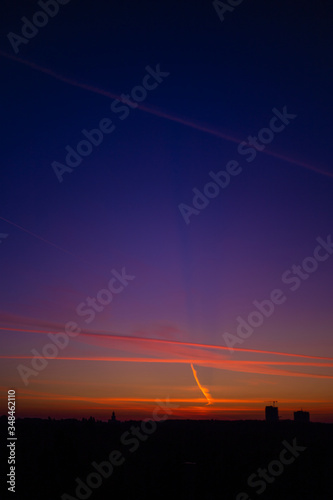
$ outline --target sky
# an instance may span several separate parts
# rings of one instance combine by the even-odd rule
[[[332,304],[333,262],[333,187],[331,106],[332,102],[331,24],[332,6],[325,0],[313,4],[282,1],[262,2],[247,0],[227,9],[212,2],[146,2],[70,1],[43,3],[4,0],[1,5],[2,161],[1,175],[0,248],[1,276],[0,339],[1,413],[6,411],[7,390],[16,389],[17,416],[67,418],[95,417],[106,421],[114,410],[118,419],[149,418],[161,400],[171,407],[169,418],[264,419],[264,406],[276,400],[281,419],[293,418],[293,412],[302,408],[310,412],[312,421],[333,422],[333,321]]]

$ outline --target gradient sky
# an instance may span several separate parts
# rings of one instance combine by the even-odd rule
[[[3,0],[1,7],[2,152],[0,234],[1,284],[1,407],[5,413],[7,389],[17,389],[17,416],[109,418],[113,409],[119,419],[150,417],[159,400],[169,399],[174,404],[172,418],[263,418],[266,401],[277,400],[281,418],[292,418],[295,409],[309,410],[313,421],[333,422],[333,384],[332,305],[333,255],[318,263],[318,268],[293,291],[282,275],[314,254],[318,239],[333,235],[332,98],[331,25],[332,7],[327,1],[297,5],[287,1],[260,2],[245,0],[221,21],[211,2],[146,2],[70,1],[15,54],[6,34],[21,34],[22,15],[30,19],[39,8],[37,2]],[[32,348],[41,353],[50,332],[63,332],[67,321],[77,322],[82,331],[25,386],[16,367],[20,364],[31,367]],[[66,145],[75,148],[84,137],[81,131],[95,129],[103,118],[111,119],[116,128],[70,173],[65,173],[60,184],[51,165],[54,161],[65,163]],[[193,187],[203,191],[211,171],[218,173],[231,159],[238,162],[242,170],[200,213],[192,216],[186,225],[178,204],[192,205]],[[246,319],[255,308],[253,302],[268,299],[274,289],[280,289],[286,299],[232,352],[227,348],[224,333],[236,334],[238,316]],[[169,75],[134,109],[123,120],[109,108],[116,98],[141,84],[149,67],[157,66]],[[250,163],[238,150],[239,144],[269,125],[274,108],[282,112],[284,107],[296,116]],[[88,323],[76,308],[108,286],[113,270],[122,271],[136,277]]]

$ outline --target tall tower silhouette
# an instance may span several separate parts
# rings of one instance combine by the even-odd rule
[[[108,420],[109,425],[110,423],[114,424],[118,423],[116,419],[115,413],[113,410],[112,414],[111,419]]]

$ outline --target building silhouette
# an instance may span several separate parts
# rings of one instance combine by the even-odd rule
[[[294,412],[294,422],[301,423],[306,423],[310,422],[310,416],[309,412],[308,412],[301,410],[299,411]]]
[[[265,409],[265,418],[267,422],[276,422],[279,420],[278,411],[278,407],[272,406],[266,406]]]
[[[112,413],[111,419],[108,420],[108,423],[115,423],[117,422],[114,410]]]

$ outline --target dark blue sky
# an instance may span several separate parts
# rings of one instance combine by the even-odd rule
[[[125,269],[136,277],[111,312],[102,312],[92,329],[158,338],[169,334],[174,340],[224,345],[222,333],[235,330],[237,316],[249,313],[253,300],[265,299],[274,288],[281,286],[281,273],[312,254],[318,237],[326,238],[332,231],[333,200],[332,133],[332,90],[331,34],[332,8],[329,2],[244,1],[221,21],[211,1],[123,2],[69,0],[44,27],[15,53],[7,35],[11,32],[21,36],[24,15],[29,21],[40,8],[37,2],[3,0],[0,9],[1,22],[0,53],[2,65],[2,148],[0,232],[9,236],[1,241],[2,282],[1,299],[6,326],[17,327],[14,319],[8,323],[8,315],[23,318],[36,329],[45,321],[50,327],[76,318],[76,305],[105,286],[111,269]],[[330,304],[333,264],[330,260],[322,264],[299,292],[257,334],[246,341],[247,348],[321,355],[332,348],[332,316]],[[194,187],[202,192],[212,170],[216,174],[232,160],[237,161],[242,171],[186,225],[178,204],[192,205]],[[65,165],[66,145],[74,149],[85,138],[81,131],[95,129],[103,119],[110,119],[115,127],[70,173],[64,173],[60,184],[52,165],[55,161]],[[275,110],[284,111],[296,116],[249,162],[249,155],[240,155],[238,145],[270,125]],[[127,106],[126,117],[110,108],[116,97],[131,92],[158,65],[167,74],[134,110]],[[40,335],[8,337],[2,336],[5,354],[27,355],[35,344],[42,345]],[[206,385],[218,386],[216,370],[210,366]],[[13,380],[17,376],[15,360],[5,361]],[[58,380],[55,367],[49,387]],[[172,375],[174,385],[182,374]]]

